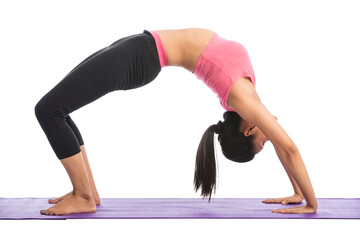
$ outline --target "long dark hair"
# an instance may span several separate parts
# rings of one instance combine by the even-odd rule
[[[197,151],[195,168],[194,183],[195,193],[201,186],[201,196],[205,197],[209,195],[209,202],[210,202],[212,191],[216,192],[216,176],[217,170],[214,151],[214,134],[218,133],[218,140],[221,146],[223,155],[228,159],[235,162],[247,162],[253,159],[255,155],[253,149],[253,136],[251,135],[247,137],[241,132],[239,130],[240,123],[243,119],[235,112],[231,111],[227,111],[223,114],[224,122],[220,121],[216,124],[209,126],[204,133],[202,137]]]

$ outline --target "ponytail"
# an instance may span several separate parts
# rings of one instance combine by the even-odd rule
[[[216,177],[217,169],[214,148],[215,148],[214,143],[214,133],[218,133],[221,131],[222,123],[220,120],[217,125],[214,124],[207,128],[202,137],[197,151],[195,168],[194,183],[195,192],[197,192],[200,187],[202,188],[201,192],[201,196],[205,197],[209,196],[209,202],[210,202],[212,191],[216,192]]]

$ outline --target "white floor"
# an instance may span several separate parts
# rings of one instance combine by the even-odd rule
[[[188,239],[215,239],[219,240],[228,239],[289,239],[293,240],[314,239],[359,239],[359,220],[316,220],[301,219],[297,220],[293,219],[269,220],[252,220],[238,219],[234,220],[200,219],[173,219],[169,220],[161,219],[154,219],[140,220],[136,219],[128,220],[60,220],[56,221],[38,220],[26,220],[0,221],[1,234],[8,239],[22,239],[36,236],[36,239],[85,239],[89,237],[93,239],[169,239],[174,240],[179,239],[183,240]]]

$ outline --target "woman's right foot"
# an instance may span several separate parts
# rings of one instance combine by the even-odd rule
[[[64,199],[68,198],[72,193],[72,191],[68,193],[63,196],[58,198],[51,199],[50,198],[48,202],[51,204],[56,204],[63,200]],[[96,205],[100,205],[100,199],[99,195],[95,194],[94,196],[93,194],[93,197],[95,201]]]
[[[65,215],[79,213],[95,213],[96,211],[96,206],[93,197],[90,195],[83,194],[81,195],[71,194],[70,196],[64,199],[57,204],[45,210],[41,210],[40,213],[44,215]]]

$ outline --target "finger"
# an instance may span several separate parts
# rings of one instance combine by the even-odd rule
[[[290,214],[299,213],[309,213],[308,209],[305,208],[307,207],[301,206],[298,206],[290,208],[286,208],[276,209],[271,212],[278,213]]]
[[[284,200],[280,203],[282,203],[282,205],[286,205],[291,204],[298,203],[298,202],[291,199],[286,199],[288,200]]]
[[[290,210],[293,208],[279,208],[281,209],[276,209],[271,212],[275,213],[289,213],[293,210]]]
[[[283,200],[283,198],[278,198],[276,199],[268,199],[261,201],[264,203],[281,203]]]
[[[283,209],[275,209],[271,211],[274,213],[281,213],[281,210]]]
[[[285,214],[288,213],[292,213],[292,210],[289,208],[284,208],[280,209],[276,209],[271,212],[276,213],[281,213]]]

